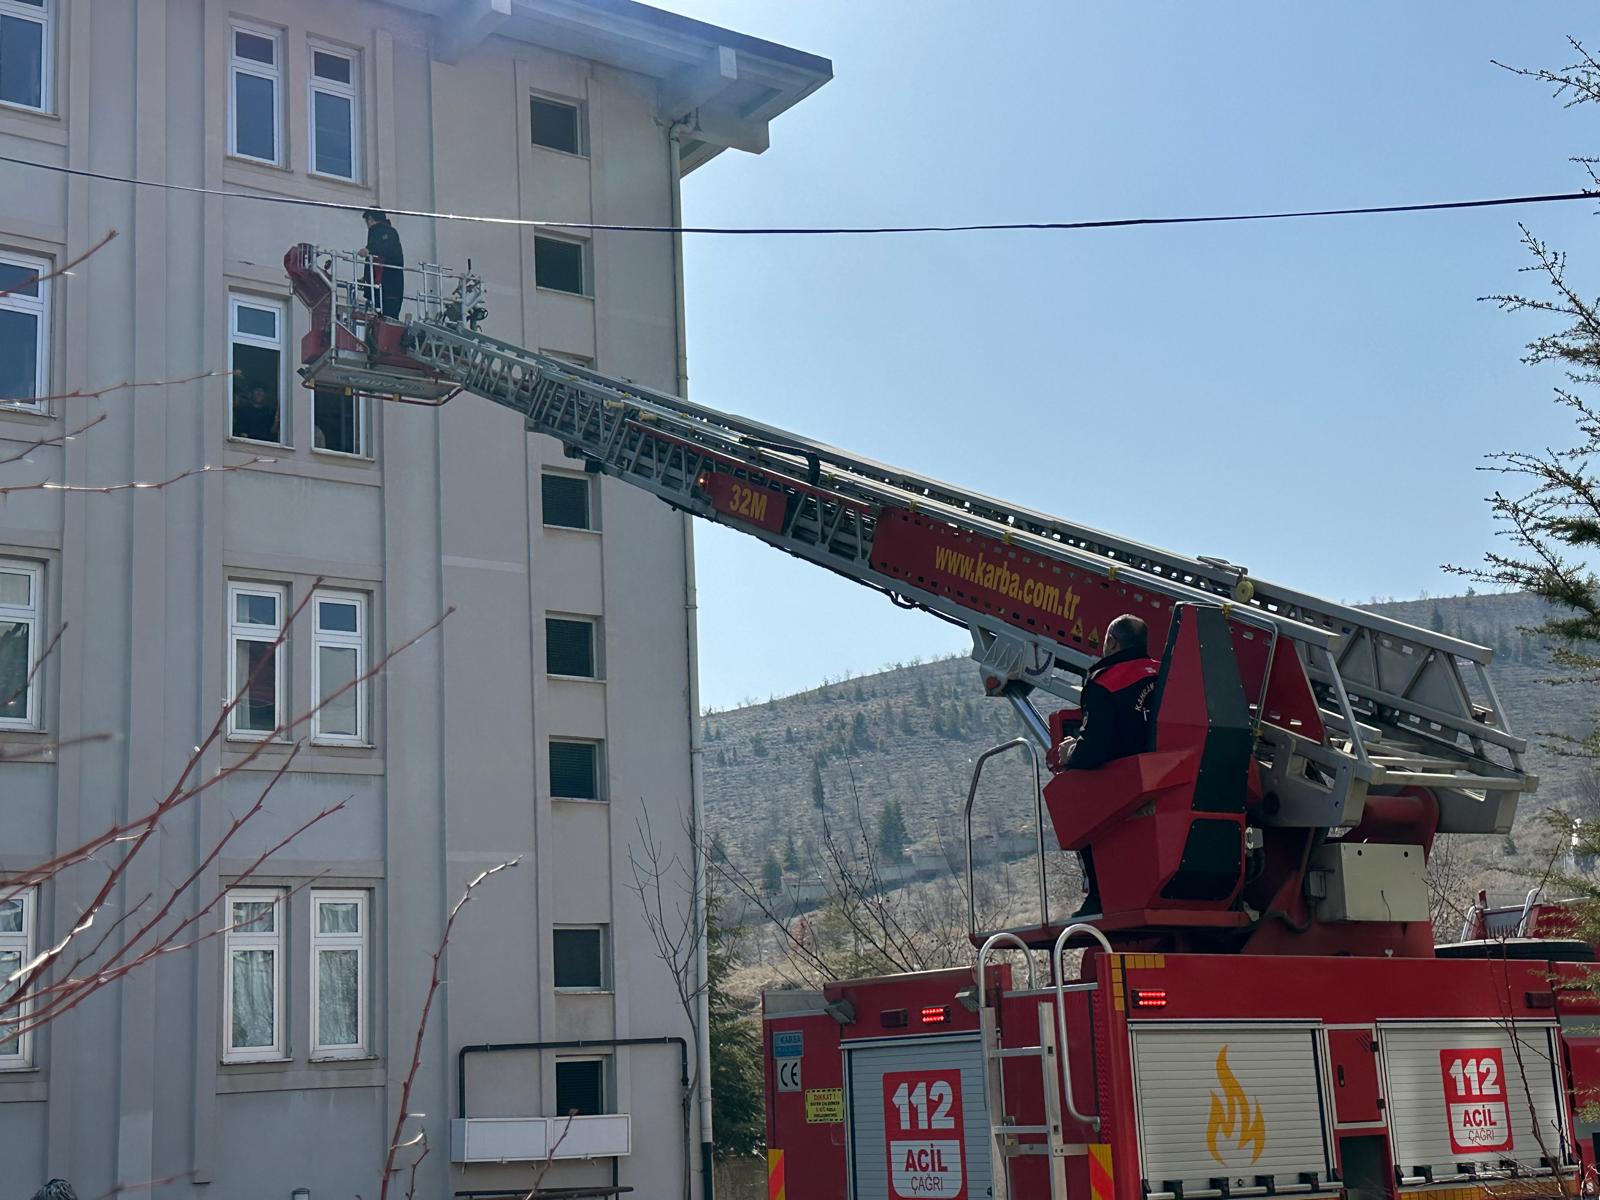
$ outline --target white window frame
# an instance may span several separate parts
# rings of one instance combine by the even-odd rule
[[[552,612],[546,612],[546,673],[549,678],[568,680],[580,680],[590,682],[604,682],[601,659],[601,634],[599,618],[587,615]],[[577,675],[549,670],[549,636],[548,623],[553,620],[578,625],[586,625],[590,631],[590,641],[589,652],[591,671],[588,675]]]
[[[597,1062],[600,1068],[599,1095],[601,1103],[599,1115],[610,1115],[615,1107],[611,1097],[611,1086],[614,1067],[610,1055],[599,1054],[579,1055],[561,1055],[556,1058],[556,1063]],[[553,1101],[558,1104],[559,1084],[551,1092]],[[567,1115],[565,1111],[559,1111],[553,1115],[559,1119],[564,1119]]]
[[[543,232],[535,234],[534,257],[536,290],[558,294],[593,299],[593,276],[592,243],[589,239],[559,236]],[[580,290],[576,292],[537,283],[537,272],[538,240],[576,246],[580,252]]]
[[[0,101],[0,108],[12,108],[27,112],[51,113],[53,100],[54,50],[54,10],[56,0],[44,0],[41,5],[19,3],[15,0],[0,0],[0,15],[21,19],[41,26],[41,104],[36,107],[13,101]]]
[[[0,605],[0,620],[25,623],[29,629],[28,641],[31,659],[26,668],[30,673],[36,668],[40,656],[39,637],[42,602],[43,569],[41,564],[0,557],[0,568],[9,573],[23,574],[29,577],[30,604],[25,606]],[[34,731],[39,730],[40,680],[37,676],[26,687],[24,716],[20,718],[0,718],[0,729]],[[1,701],[9,698],[9,693],[0,696]]]
[[[307,61],[308,94],[307,101],[307,169],[311,175],[345,182],[360,183],[363,177],[363,164],[360,57],[357,52],[313,40],[308,42]],[[346,176],[317,169],[315,95],[320,92],[350,101],[351,174]],[[346,84],[317,75],[315,68],[315,57],[318,53],[342,59],[350,63],[350,82]]]
[[[328,1060],[366,1057],[368,1053],[369,969],[369,893],[364,890],[312,890],[310,910],[311,951],[310,958],[310,1039],[312,1060]],[[325,1046],[320,1041],[320,986],[319,953],[324,950],[352,950],[357,951],[357,1042],[352,1045]],[[319,906],[323,902],[356,903],[358,913],[358,933],[319,933]]]
[[[229,701],[240,699],[240,690],[246,681],[239,678],[237,647],[240,640],[268,644],[278,641],[283,632],[288,590],[281,585],[230,580],[227,591],[228,659]],[[237,622],[237,598],[242,595],[273,597],[276,604],[277,622],[271,627]],[[274,692],[274,731],[286,721],[284,680],[287,640],[278,645],[273,658]],[[264,741],[274,736],[271,732],[239,728],[239,717],[245,706],[242,699],[229,715],[229,738],[240,740]]]
[[[222,1019],[224,1045],[223,1062],[269,1061],[284,1058],[284,1019],[283,1004],[284,982],[284,894],[279,889],[229,889],[225,896],[223,1008]],[[235,950],[271,950],[273,957],[273,1040],[270,1046],[233,1047],[232,1043],[233,957]],[[233,904],[238,901],[271,903],[273,907],[273,931],[269,933],[233,929]]]
[[[540,479],[541,526],[546,529],[555,529],[578,533],[600,533],[596,518],[597,490],[593,481],[594,477],[587,474],[577,474],[563,470],[542,469]],[[579,482],[585,489],[585,512],[586,524],[582,526],[553,524],[545,520],[543,489],[543,481],[546,477]]]
[[[18,933],[0,933],[0,951],[20,951],[20,961],[25,965],[31,962],[34,954],[35,930],[37,918],[37,889],[23,888],[14,896],[10,894],[14,885],[0,883],[0,897],[22,901],[22,931]],[[18,1040],[16,1054],[0,1054],[0,1072],[14,1070],[26,1070],[32,1067],[32,1031],[24,1031]],[[9,1021],[25,1024],[31,1008],[31,1004],[23,1003]]]
[[[278,440],[274,442],[242,437],[234,432],[234,397],[230,386],[228,394],[228,436],[233,439],[268,445],[289,447],[287,391],[285,387],[286,323],[287,317],[286,306],[281,300],[242,293],[231,293],[229,299],[229,335],[228,356],[230,376],[234,368],[234,347],[242,344],[275,351],[278,355]],[[239,327],[239,311],[242,306],[275,314],[277,334],[272,338],[242,332]]]
[[[368,428],[370,408],[370,397],[368,393],[356,392],[347,397],[341,395],[339,399],[348,399],[353,407],[355,439],[355,449],[348,451],[316,445],[317,429],[316,415],[317,391],[313,390],[311,417],[311,449],[314,454],[329,455],[342,460],[360,459],[369,460],[373,458],[368,442]],[[329,392],[335,389],[322,389]]]
[[[536,148],[580,158],[590,158],[587,124],[587,105],[582,101],[547,93],[533,91],[529,93],[530,144]],[[573,109],[575,114],[575,137],[577,149],[569,151],[533,140],[532,104],[536,101],[554,106],[559,106]]]
[[[358,678],[367,671],[367,617],[368,597],[362,593],[332,590],[317,590],[312,599],[313,650],[312,655],[312,703],[321,706],[323,695],[321,676],[321,650],[326,647],[356,650],[356,674]],[[325,732],[322,727],[323,709],[318,707],[312,718],[312,742],[321,744],[368,746],[366,685],[363,681],[354,687],[356,706],[356,733],[352,735]],[[324,631],[320,625],[320,604],[324,601],[355,605],[357,631]]]
[[[0,249],[0,262],[34,272],[40,277],[37,297],[14,293],[0,296],[0,309],[36,316],[36,372],[34,400],[0,400],[0,410],[42,413],[46,412],[46,402],[43,398],[49,396],[50,360],[50,280],[43,278],[51,272],[53,265],[49,260]],[[4,10],[5,0],[0,0],[0,11]]]
[[[557,795],[548,760],[546,766],[546,780],[552,799],[578,803],[609,803],[605,739],[570,736],[553,736],[548,739],[549,746],[560,744],[588,745],[594,748],[593,769],[596,795],[591,797]]]
[[[284,161],[283,116],[283,78],[284,40],[282,30],[236,21],[229,25],[228,130],[228,155],[237,159],[280,167]],[[273,116],[274,158],[266,159],[241,152],[237,146],[238,118],[236,77],[241,73],[269,80],[273,85]],[[235,34],[240,32],[271,40],[274,46],[274,64],[270,67],[253,59],[238,57]]]
[[[556,981],[556,968],[553,936],[552,943],[551,977],[553,990],[559,994],[606,994],[612,992],[611,936],[608,924],[557,924],[552,929],[552,933],[593,931],[598,935],[599,945],[600,979],[598,985],[562,985]]]

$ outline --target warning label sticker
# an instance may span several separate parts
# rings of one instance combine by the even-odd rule
[[[805,1090],[805,1119],[808,1124],[841,1124],[844,1118],[844,1094],[842,1088],[826,1088]]]
[[[1502,1050],[1498,1048],[1446,1049],[1440,1052],[1441,1075],[1448,1115],[1450,1140],[1453,1151],[1463,1155],[1511,1149],[1513,1141],[1507,1098]]]
[[[967,1200],[960,1076],[957,1070],[885,1073],[882,1080],[891,1200]]]

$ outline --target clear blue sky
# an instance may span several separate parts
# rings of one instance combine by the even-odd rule
[[[1500,446],[1537,446],[1566,433],[1544,375],[1518,362],[1537,321],[1501,314],[1475,297],[1525,284],[1517,220],[1578,255],[1574,276],[1588,281],[1594,205],[1579,203],[1512,210],[1120,231],[784,239],[690,238],[686,257],[691,396],[893,462],[1160,546],[1244,562],[1256,575],[1347,601],[1458,591],[1439,564],[1475,561],[1492,541],[1479,456]],[[685,219],[702,224],[932,223],[1099,218],[1338,206],[1575,190],[1585,178],[1567,156],[1597,151],[1596,109],[1563,110],[1543,86],[1492,67],[1489,59],[1557,67],[1571,58],[1563,36],[1595,34],[1592,6],[1575,3],[1070,4],[941,0],[658,0],[667,8],[832,58],[836,79],[775,123],[765,156],[726,153],[685,182]],[[725,530],[698,525],[702,703],[721,708],[909,658],[967,649],[965,634]]]

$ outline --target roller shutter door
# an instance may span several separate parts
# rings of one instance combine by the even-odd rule
[[[849,1101],[851,1200],[895,1200],[904,1195],[930,1196],[936,1200],[979,1200],[992,1194],[990,1138],[981,1047],[977,1036],[899,1039],[847,1049],[846,1078]],[[955,1132],[926,1126],[946,1126],[958,1116],[953,1097],[948,1103],[941,1090],[930,1096],[926,1085],[944,1083],[959,1091],[959,1124],[961,1151],[958,1162],[947,1147]],[[931,1149],[939,1158],[925,1161],[934,1168],[915,1182],[904,1181],[908,1150],[913,1160]],[[891,1179],[891,1145],[898,1148],[897,1168],[903,1172],[898,1188]],[[918,1082],[926,1084],[920,1098],[915,1091]],[[900,1083],[909,1085],[896,1103]],[[898,1127],[903,1114],[906,1128]]]
[[[1418,1175],[1425,1166],[1438,1174],[1456,1174],[1456,1163],[1513,1161],[1536,1167],[1544,1154],[1538,1138],[1552,1154],[1561,1156],[1565,1129],[1553,1025],[1523,1021],[1516,1030],[1521,1066],[1509,1030],[1494,1022],[1451,1022],[1445,1023],[1379,1025],[1379,1041],[1395,1164],[1406,1175]]]
[[[1201,1025],[1137,1025],[1131,1030],[1143,1176],[1152,1191],[1168,1191],[1174,1183],[1188,1190],[1211,1188],[1214,1179],[1227,1179],[1233,1187],[1253,1187],[1257,1178],[1270,1175],[1278,1186],[1306,1182],[1329,1187],[1330,1162],[1319,1028],[1311,1024],[1207,1024]]]

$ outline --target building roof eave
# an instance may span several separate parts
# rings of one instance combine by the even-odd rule
[[[658,116],[665,122],[683,122],[680,166],[685,175],[728,148],[760,154],[768,145],[768,123],[832,78],[832,62],[822,57],[629,0],[391,0],[435,17],[434,56],[442,61],[458,61],[491,36],[538,45],[656,79],[658,88]]]

